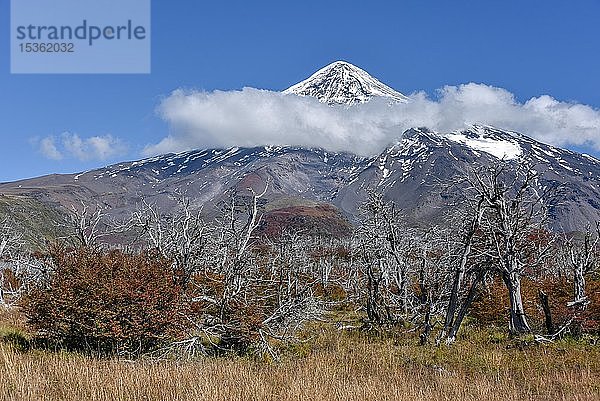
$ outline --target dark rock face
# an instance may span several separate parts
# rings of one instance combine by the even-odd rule
[[[464,130],[451,133],[436,133],[424,128],[412,129],[402,134],[400,140],[376,157],[364,158],[346,153],[334,153],[319,149],[307,149],[295,147],[270,147],[199,150],[161,156],[134,162],[122,163],[75,175],[52,175],[11,183],[0,184],[0,194],[32,198],[52,209],[59,210],[84,202],[101,205],[112,218],[125,218],[142,199],[155,203],[167,212],[176,207],[178,197],[183,195],[191,199],[194,206],[204,206],[207,213],[213,212],[230,190],[248,196],[252,190],[260,192],[268,185],[263,201],[265,209],[265,231],[278,231],[283,226],[311,226],[318,232],[339,235],[348,231],[347,222],[358,219],[358,207],[366,198],[367,190],[374,189],[383,192],[386,198],[393,201],[412,218],[423,223],[438,222],[455,206],[461,188],[450,186],[475,164],[486,165],[503,158],[510,163],[517,163],[525,158],[532,160],[540,174],[537,184],[541,194],[547,188],[562,187],[558,201],[550,208],[552,229],[570,231],[582,229],[587,222],[600,219],[600,161],[589,156],[543,144],[523,135],[482,126],[474,126]]]
[[[449,213],[459,199],[460,186],[454,187],[450,184],[461,179],[469,169],[476,165],[490,165],[502,158],[513,165],[528,159],[540,176],[535,184],[539,194],[546,193],[549,188],[561,188],[554,192],[553,199],[547,199],[551,218],[551,228],[558,231],[580,230],[588,223],[600,219],[600,161],[590,156],[546,145],[520,134],[483,126],[474,126],[462,131],[442,135],[423,128],[410,130],[404,133],[403,139],[386,150],[345,187],[340,190],[334,203],[350,214],[356,213],[356,205],[366,198],[366,188],[375,188],[383,192],[387,198],[396,202],[411,217],[421,222],[436,221]]]

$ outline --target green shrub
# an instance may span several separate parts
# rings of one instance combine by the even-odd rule
[[[13,349],[20,352],[27,352],[31,346],[30,341],[26,334],[22,331],[14,328],[2,327],[0,330],[0,343],[6,344]]]

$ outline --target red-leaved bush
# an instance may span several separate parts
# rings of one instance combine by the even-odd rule
[[[543,291],[548,297],[549,305],[555,330],[559,330],[567,325],[564,332],[577,336],[584,333],[595,334],[600,333],[600,280],[588,280],[586,288],[586,294],[589,302],[584,310],[567,306],[573,299],[573,284],[565,279],[549,278],[535,281],[525,278],[522,282],[521,288],[526,316],[534,332],[542,332],[546,330],[544,326],[545,318],[539,297],[539,290]],[[492,325],[500,327],[504,326],[507,320],[508,312],[508,297],[507,290],[498,276],[482,290],[473,304],[469,315],[482,325]]]
[[[179,331],[179,310],[181,306],[181,290],[177,273],[172,271],[170,261],[152,254],[130,254],[120,251],[107,251],[85,248],[72,250],[56,247],[50,251],[46,262],[50,270],[48,277],[30,290],[22,304],[30,325],[37,331],[39,337],[54,345],[71,349],[103,353],[124,352],[145,352],[178,335]]]

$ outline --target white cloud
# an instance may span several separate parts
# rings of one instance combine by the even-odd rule
[[[123,155],[126,151],[126,145],[119,139],[109,134],[101,136],[95,136],[84,138],[75,133],[65,132],[58,137],[52,136],[48,136],[36,141],[40,151],[45,157],[55,160],[60,160],[66,157],[76,158],[81,161],[99,160],[103,161],[110,158]]]
[[[600,149],[600,110],[585,105],[559,101],[547,95],[532,98],[524,103],[518,102],[512,93],[504,89],[481,84],[470,83],[457,86],[447,86],[439,90],[434,100],[422,92],[412,94],[410,103],[390,105],[381,99],[350,107],[324,105],[315,99],[250,88],[239,91],[190,92],[177,90],[163,100],[157,109],[159,114],[170,126],[170,134],[158,143],[148,145],[143,152],[147,155],[180,151],[194,148],[275,145],[296,145],[320,147],[336,151],[345,150],[364,155],[375,154],[400,137],[402,132],[411,127],[424,126],[443,132],[464,128],[465,124],[480,123],[521,132],[542,141],[559,146],[580,145]]]
[[[58,149],[56,145],[55,138],[53,137],[45,137],[39,141],[39,148],[42,154],[47,158],[54,160],[61,160],[63,157],[62,153]]]

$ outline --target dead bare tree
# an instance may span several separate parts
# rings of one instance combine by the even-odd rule
[[[267,326],[275,321],[274,310],[270,311],[272,316],[268,316],[264,307],[270,297],[270,281],[266,276],[271,273],[260,265],[256,248],[258,244],[255,234],[261,222],[260,200],[267,191],[267,184],[261,193],[250,189],[251,197],[244,197],[232,192],[222,205],[219,217],[208,227],[202,267],[193,272],[188,292],[191,307],[195,312],[189,317],[195,331],[193,338],[201,337],[212,342],[214,349],[237,349],[271,334]]]
[[[436,318],[442,314],[447,304],[449,285],[452,276],[452,272],[450,268],[454,254],[453,231],[445,227],[433,226],[420,236],[417,247],[418,279],[418,296],[420,304],[421,323],[422,329],[420,336],[421,345],[428,343],[430,335],[438,322]]]
[[[62,225],[67,231],[67,236],[58,239],[65,239],[71,242],[73,246],[93,247],[98,246],[101,238],[111,235],[104,220],[106,216],[101,207],[97,205],[91,207],[88,203],[81,201],[79,205],[72,205],[67,214],[66,220]]]
[[[253,255],[249,251],[254,239],[253,235],[258,227],[262,218],[258,206],[259,199],[267,192],[268,183],[262,192],[258,193],[251,189],[252,196],[248,203],[233,194],[223,209],[219,235],[219,251],[220,265],[219,272],[223,278],[222,289],[219,302],[219,319],[223,324],[227,324],[229,311],[235,299],[248,289],[248,280],[253,275],[256,265],[252,259]],[[238,219],[240,212],[246,215],[245,221]],[[227,330],[233,332],[234,328]],[[229,339],[235,342],[236,339]]]
[[[276,354],[270,346],[268,339],[272,339],[288,341],[297,341],[296,333],[306,321],[318,319],[322,316],[325,307],[324,302],[315,295],[315,289],[325,281],[335,280],[328,269],[331,265],[323,261],[328,261],[327,256],[322,254],[317,257],[311,257],[311,250],[318,247],[313,239],[298,233],[285,233],[278,238],[271,241],[270,250],[267,254],[270,261],[268,274],[262,274],[261,279],[267,286],[262,299],[269,307],[261,323],[260,334],[262,351],[268,351],[271,356],[276,358]],[[327,279],[323,275],[330,275]]]
[[[481,194],[471,200],[473,206],[467,205],[467,207],[460,210],[458,220],[462,222],[457,225],[461,231],[458,236],[461,240],[456,244],[457,252],[457,258],[450,262],[452,273],[452,283],[449,292],[449,297],[445,313],[445,318],[443,327],[438,334],[436,341],[438,345],[444,338],[447,344],[454,342],[466,313],[474,299],[479,285],[482,281],[485,273],[476,263],[477,253],[473,248],[476,241],[484,211],[484,199]],[[465,281],[466,277],[471,279]]]
[[[589,302],[587,299],[585,291],[586,281],[586,276],[594,271],[597,267],[598,249],[600,238],[600,222],[596,222],[594,231],[588,223],[582,239],[574,238],[570,238],[566,239],[566,245],[569,260],[573,276],[573,301],[568,303],[568,307],[576,307],[580,309],[585,309]]]
[[[368,199],[362,206],[363,219],[359,228],[356,233],[357,255],[356,261],[361,263],[363,274],[366,280],[365,287],[366,291],[365,308],[369,322],[377,324],[395,324],[403,320],[410,320],[416,311],[418,302],[413,291],[414,267],[410,262],[410,257],[415,245],[415,237],[414,232],[403,224],[401,214],[393,203],[385,201],[382,194],[370,190]]]
[[[541,265],[552,249],[552,240],[544,235],[547,216],[545,203],[548,199],[548,194],[540,194],[534,186],[538,174],[531,164],[524,161],[517,165],[502,161],[473,175],[475,190],[478,198],[482,200],[484,209],[482,229],[492,245],[487,249],[486,256],[490,258],[495,269],[500,275],[508,291],[510,306],[509,329],[512,334],[526,333],[531,331],[524,309],[521,291],[521,279],[527,270]]]
[[[17,291],[7,279],[6,275],[9,274],[14,277],[17,275],[16,266],[22,254],[22,249],[24,245],[22,233],[18,232],[15,226],[8,218],[4,218],[0,225],[0,305],[7,307],[6,292],[14,296]]]
[[[8,218],[4,218],[0,224],[0,306],[11,307],[17,304],[30,285],[40,280],[46,273],[42,267],[40,260],[33,255],[28,248],[28,244],[22,230],[17,223]]]
[[[208,238],[211,234],[210,227],[205,221],[202,212],[202,208],[193,208],[190,199],[181,196],[177,199],[178,205],[176,210],[169,214],[165,214],[154,204],[150,204],[144,198],[130,219],[124,225],[127,229],[134,230],[137,234],[137,242],[141,241],[143,245],[147,246],[156,251],[162,256],[173,262],[173,268],[183,272],[182,278],[185,282],[179,283],[184,286],[195,272],[202,268],[205,260],[205,254]]]

